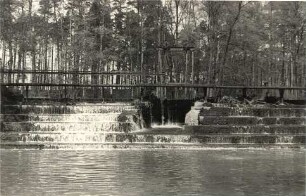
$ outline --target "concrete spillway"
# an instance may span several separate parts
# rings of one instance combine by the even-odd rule
[[[65,144],[72,143],[78,144],[85,143],[97,143],[116,142],[116,135],[131,133],[134,130],[141,130],[144,126],[142,116],[139,110],[131,104],[121,103],[87,104],[83,103],[81,104],[65,106],[61,105],[27,105],[17,106],[12,105],[3,107],[3,113],[1,117],[1,147],[12,146],[18,147],[23,146],[53,147],[57,148],[61,143]]]
[[[145,128],[141,109],[134,105],[123,103],[88,104],[66,105],[18,105],[3,106],[1,118],[1,148],[8,148],[69,148],[93,149],[108,148],[184,148],[229,147],[239,148],[250,147],[304,147],[305,143],[306,122],[305,118],[306,110],[301,106],[237,105],[233,106],[224,104],[205,104],[196,102],[194,106],[186,116],[186,122],[184,126],[161,126]]]

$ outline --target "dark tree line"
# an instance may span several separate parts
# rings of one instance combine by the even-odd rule
[[[166,81],[177,83],[186,80],[196,83],[224,85],[245,85],[260,86],[265,82],[272,86],[305,86],[305,20],[306,2],[233,2],[188,0],[159,1],[133,0],[129,1],[123,0],[0,0],[1,17],[1,67],[7,70],[21,70],[20,74],[10,74],[5,78],[8,82],[59,83],[89,83],[93,84],[114,83],[134,83],[141,78],[128,74],[114,77],[109,74],[102,78],[96,74],[82,75],[72,74],[79,72],[135,72],[140,73],[142,82],[158,82],[157,78],[148,76],[163,72],[168,76]],[[166,45],[171,46],[188,46],[195,47],[194,58],[194,78],[191,78],[191,64],[189,60],[187,74],[185,68],[185,52],[168,52],[164,54],[162,67],[160,67],[157,47]],[[59,74],[23,74],[22,70],[43,71],[74,71],[70,75]],[[302,96],[292,92],[292,96]]]

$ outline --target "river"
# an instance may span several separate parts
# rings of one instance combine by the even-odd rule
[[[130,195],[136,196],[141,195],[195,195],[216,196],[229,195],[242,196],[247,195],[270,196],[274,195],[283,196],[294,196],[305,195],[305,150],[297,149],[240,149],[170,150],[87,150],[83,151],[71,150],[13,150],[1,149],[1,195],[19,196],[46,195]]]

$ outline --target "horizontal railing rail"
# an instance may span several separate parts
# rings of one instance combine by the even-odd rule
[[[1,83],[0,85],[5,86],[46,86],[50,87],[52,86],[56,87],[60,86],[65,87],[168,87],[189,88],[206,88],[227,89],[273,89],[277,90],[281,89],[288,90],[306,90],[306,87],[298,87],[276,86],[222,86],[206,84],[197,84],[175,83],[169,83],[165,84],[161,83],[151,84],[142,83],[136,84],[68,84],[62,83],[64,84],[52,83]]]

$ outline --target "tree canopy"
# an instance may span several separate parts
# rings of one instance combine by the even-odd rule
[[[258,2],[178,0],[155,1],[137,0],[0,0],[1,34],[1,54],[2,68],[10,70],[18,70],[87,71],[94,72],[109,71],[119,71],[140,72],[144,75],[156,74],[162,71],[171,76],[168,82],[182,82],[182,75],[186,74],[188,79],[200,84],[233,85],[246,85],[259,86],[265,83],[269,85],[296,86],[305,86],[306,65],[305,44],[306,2]],[[65,82],[80,83],[87,81],[88,77],[77,77],[73,75],[66,77],[61,76],[43,77],[34,74],[31,78],[21,74],[16,76],[12,75],[6,80],[16,82],[23,82],[27,80],[44,83],[56,81],[61,83]],[[194,47],[194,75],[191,75],[191,62],[188,62],[187,74],[185,67],[185,53],[171,51],[164,54],[163,65],[159,67],[158,47],[165,46],[183,46]],[[94,73],[91,77],[91,84],[115,82],[120,83],[122,79],[118,76],[115,81],[108,79],[99,79]]]

